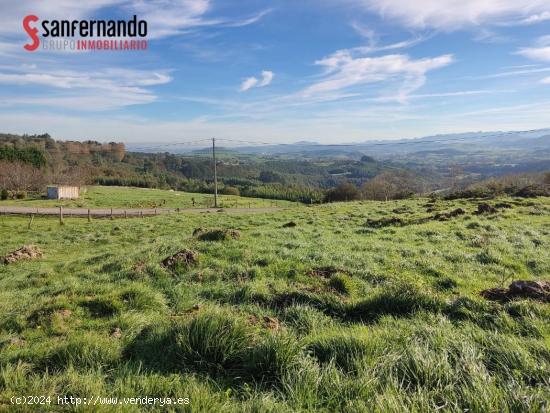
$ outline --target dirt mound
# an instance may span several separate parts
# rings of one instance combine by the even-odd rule
[[[292,228],[297,226],[298,225],[294,222],[292,221],[287,223],[283,225],[282,224],[282,228]]]
[[[314,277],[330,278],[333,275],[337,273],[346,273],[346,271],[342,269],[331,266],[326,266],[324,267],[317,267],[310,270],[307,274],[308,275]]]
[[[193,231],[193,236],[202,241],[222,241],[232,239],[237,240],[240,236],[240,232],[236,230],[232,229],[218,229],[220,228],[208,229],[198,228]]]
[[[172,269],[177,265],[181,264],[186,266],[194,264],[198,262],[199,256],[198,252],[191,250],[184,249],[180,251],[175,254],[164,259],[161,263],[163,267]]]
[[[29,260],[38,259],[43,256],[43,252],[37,246],[31,245],[26,245],[19,249],[8,254],[2,259],[5,264],[9,264],[17,262],[21,260]]]
[[[497,212],[497,209],[494,207],[486,203],[480,203],[482,204],[478,204],[478,208],[476,213],[477,215],[484,214],[493,214]]]
[[[496,204],[493,206],[497,209],[509,209],[513,208],[511,204],[505,202],[501,202]]]
[[[399,226],[404,224],[404,222],[401,218],[397,217],[390,217],[388,218],[383,218],[376,220],[372,219],[368,219],[366,225],[367,227],[374,228],[381,228],[389,226]]]
[[[449,212],[437,213],[439,214],[434,215],[433,219],[441,221],[444,221],[457,216],[463,215],[466,213],[462,208],[458,208]]]
[[[502,288],[494,288],[481,291],[480,295],[488,300],[497,301],[508,301],[515,298],[529,298],[544,302],[550,302],[550,281],[531,281],[519,280],[511,283],[508,289]]]

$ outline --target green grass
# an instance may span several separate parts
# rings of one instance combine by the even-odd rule
[[[44,258],[0,267],[0,406],[26,413],[30,408],[10,406],[11,395],[92,395],[104,397],[190,397],[189,406],[151,407],[145,411],[234,412],[545,412],[550,406],[550,305],[529,300],[518,300],[502,304],[482,300],[479,290],[504,285],[515,279],[548,279],[550,275],[550,199],[503,199],[513,207],[488,215],[472,215],[478,209],[475,200],[437,201],[436,208],[440,213],[463,207],[467,214],[442,221],[429,219],[424,199],[390,202],[359,202],[308,207],[298,206],[265,214],[177,214],[140,219],[94,220],[68,218],[61,227],[55,218],[37,217],[29,230],[27,217],[0,216],[0,256],[25,244],[36,244],[44,251]],[[198,252],[195,264],[164,268],[160,261],[184,249]],[[193,234],[196,228],[240,231],[237,239],[229,237],[213,242]],[[144,410],[138,406],[96,406],[92,408],[66,408],[62,411],[136,412]],[[366,221],[400,217],[399,224],[374,228]],[[31,411],[60,411],[57,405],[38,407]],[[133,190],[122,190],[115,198],[121,200]],[[297,227],[282,228],[291,220]]]
[[[67,207],[98,208],[193,208],[192,199],[195,198],[195,207],[213,207],[214,194],[188,193],[184,192],[152,189],[103,186],[89,186],[81,188],[81,198],[76,200],[51,200],[30,197],[22,200],[8,200],[0,201],[0,206],[50,207],[62,206]],[[237,207],[241,208],[256,207],[288,207],[296,204],[289,201],[273,200],[225,195],[219,195],[218,203],[220,207]]]

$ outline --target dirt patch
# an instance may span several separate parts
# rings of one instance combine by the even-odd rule
[[[278,330],[280,327],[280,321],[275,318],[268,316],[264,316],[263,319],[263,324],[265,328],[272,330]]]
[[[283,225],[282,224],[282,228],[292,228],[297,226],[298,225],[294,222],[292,221],[287,223]]]
[[[550,281],[531,281],[519,280],[511,283],[508,288],[493,288],[481,291],[480,295],[488,300],[505,302],[515,298],[528,298],[544,302],[550,302]]]
[[[20,347],[22,347],[26,344],[26,340],[24,338],[20,337],[11,337],[8,344]]]
[[[175,254],[164,259],[161,263],[162,266],[166,268],[173,269],[178,265],[182,265],[187,266],[192,265],[198,262],[199,258],[198,252],[191,250],[184,249],[180,251]]]
[[[117,327],[113,329],[110,335],[113,338],[120,339],[122,336],[122,332],[120,328],[118,327]]]
[[[404,225],[404,221],[401,218],[397,217],[390,217],[388,218],[383,218],[376,220],[372,219],[368,219],[366,225],[367,227],[374,228],[381,228],[389,226],[399,226]]]
[[[434,220],[445,221],[458,216],[463,215],[466,213],[462,208],[458,208],[449,212],[445,212],[436,214],[433,218]]]
[[[202,241],[222,241],[232,239],[236,240],[240,238],[240,232],[236,230],[232,229],[218,229],[220,228],[208,229],[198,228],[193,231],[193,236]]]
[[[26,245],[21,248],[10,253],[3,258],[4,264],[11,264],[17,262],[21,260],[32,260],[41,258],[43,256],[43,252],[37,246],[33,245]]]
[[[478,208],[475,214],[479,215],[484,214],[492,214],[497,213],[497,209],[494,207],[486,203],[480,203],[482,204],[478,204]]]
[[[72,311],[68,309],[63,309],[58,311],[57,310],[57,314],[59,314],[61,318],[65,318],[63,319],[70,317],[72,313]]]
[[[326,266],[324,267],[317,267],[310,270],[307,274],[308,275],[314,277],[330,278],[333,275],[337,273],[346,273],[346,271],[342,269],[331,266]]]

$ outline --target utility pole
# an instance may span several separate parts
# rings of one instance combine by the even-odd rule
[[[217,208],[218,206],[218,193],[217,172],[216,158],[215,149],[215,138],[212,138],[212,143],[214,171],[214,207]]]

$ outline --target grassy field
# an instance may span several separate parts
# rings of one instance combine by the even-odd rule
[[[195,198],[195,207],[213,207],[214,195],[210,194],[190,193],[174,191],[138,188],[99,186],[82,187],[81,198],[76,200],[51,200],[30,197],[22,200],[8,200],[0,201],[0,206],[45,207],[59,207],[57,206],[84,208],[193,208],[192,198]],[[247,208],[279,206],[284,207],[297,204],[292,202],[279,200],[274,201],[266,199],[253,198],[225,195],[219,195],[219,207],[238,207]]]
[[[475,215],[476,201],[437,201],[428,213],[425,199],[390,202],[364,202],[293,208],[263,215],[177,214],[144,219],[87,221],[69,218],[63,227],[53,218],[37,218],[29,230],[26,218],[0,217],[0,256],[26,244],[35,244],[45,252],[42,259],[0,266],[0,407],[16,412],[41,411],[136,412],[140,411],[247,412],[545,412],[550,408],[550,305],[528,300],[518,300],[503,304],[485,301],[478,292],[518,279],[550,279],[550,199],[499,199],[489,203],[508,203],[495,214]],[[65,407],[51,406],[10,406],[10,397],[22,395],[70,395],[82,397],[189,397],[189,405],[144,407],[126,405]],[[187,263],[164,266],[160,262],[181,250],[189,250]],[[430,219],[436,213],[461,208],[467,213],[444,221]],[[213,228],[232,229],[227,240],[218,240],[226,234]],[[296,227],[283,227],[293,221]]]

